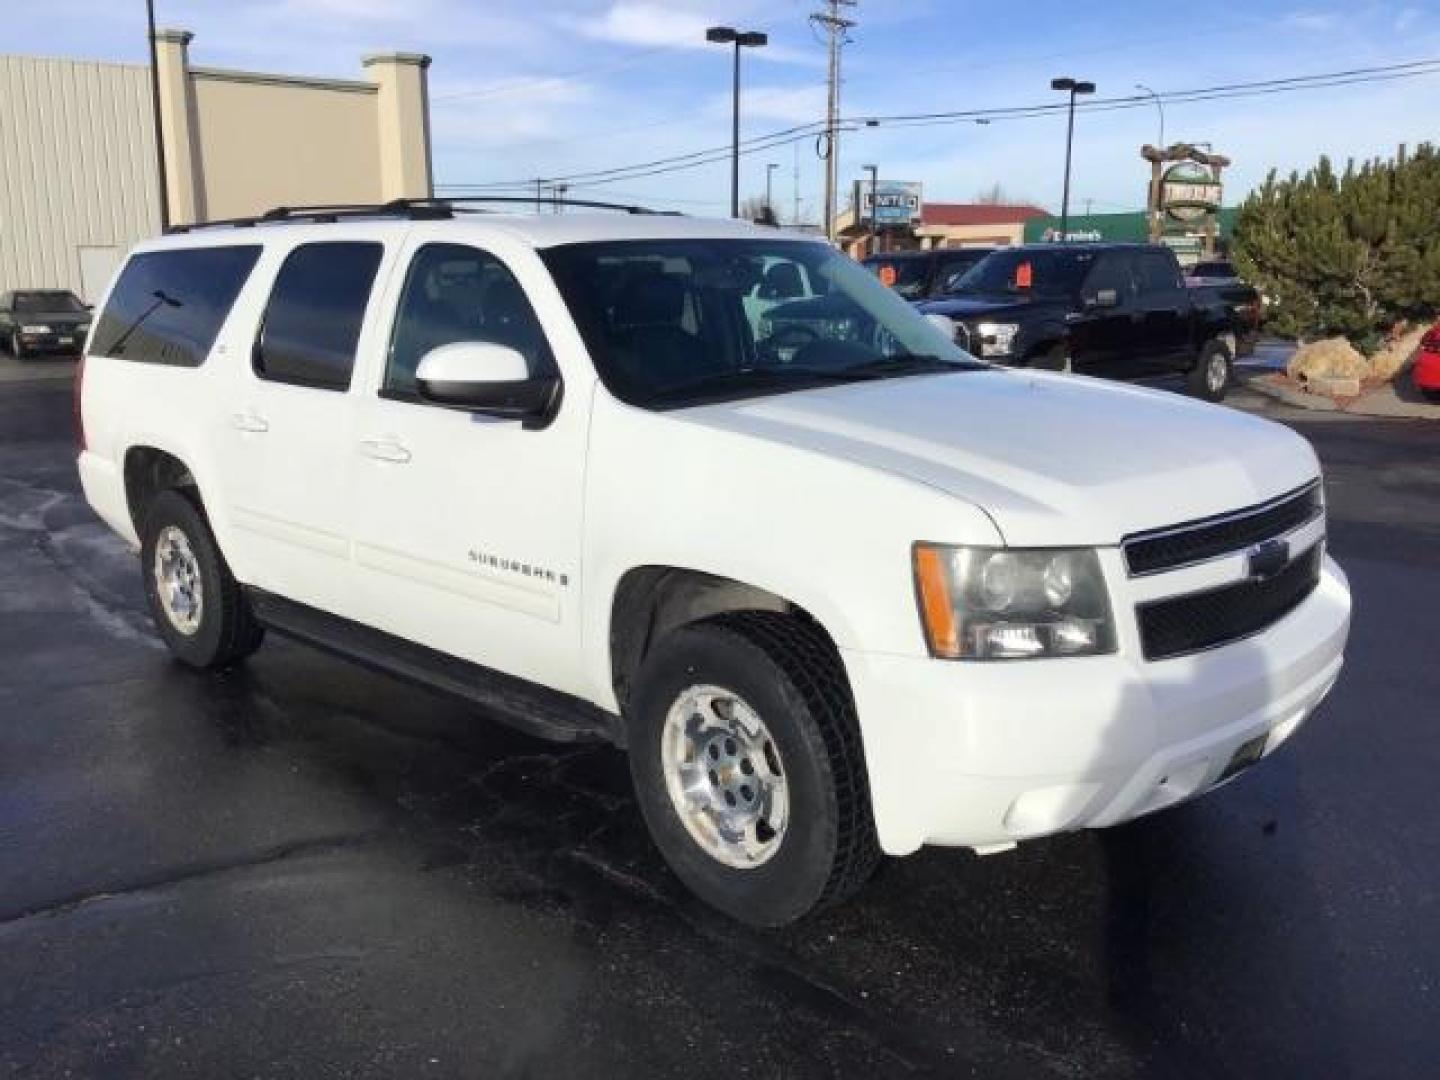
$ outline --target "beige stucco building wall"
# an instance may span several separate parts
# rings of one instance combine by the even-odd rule
[[[388,52],[363,58],[366,80],[297,77],[222,70],[191,65],[189,32],[165,29],[157,33],[158,75],[170,222],[176,224],[253,215],[279,205],[370,203],[432,194],[427,85],[429,57]],[[19,287],[63,287],[95,301],[129,246],[160,231],[161,218],[147,66],[0,56],[0,145],[12,150],[0,156],[0,290]]]
[[[104,287],[123,250],[139,238],[159,231],[147,68],[134,65],[0,55],[0,265],[0,292],[21,286],[62,287],[93,296]]]

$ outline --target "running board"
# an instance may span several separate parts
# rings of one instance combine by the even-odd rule
[[[492,714],[508,725],[532,735],[555,742],[608,741],[624,746],[622,719],[582,699],[421,646],[413,642],[246,585],[244,591],[258,620],[270,630],[364,666],[459,698]]]

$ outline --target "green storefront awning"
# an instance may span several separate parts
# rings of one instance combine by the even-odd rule
[[[1097,241],[1126,242],[1144,242],[1149,239],[1145,210],[1130,212],[1070,215],[1067,231],[1081,238]],[[1031,218],[1024,224],[1024,241],[1039,242],[1054,238],[1060,232],[1060,219],[1057,215]],[[1218,215],[1219,236],[1223,239],[1230,237],[1237,212],[1236,208],[1222,208]],[[1183,228],[1172,222],[1166,235],[1183,236],[1190,232],[1198,236],[1202,230],[1198,228]]]

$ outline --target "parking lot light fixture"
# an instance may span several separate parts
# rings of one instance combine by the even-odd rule
[[[1065,242],[1068,236],[1068,210],[1071,174],[1075,104],[1076,96],[1092,94],[1097,90],[1093,82],[1077,80],[1070,77],[1058,77],[1051,80],[1052,89],[1063,92],[1068,92],[1068,112],[1061,222],[1061,243]]]
[[[717,26],[706,30],[706,40],[711,43],[730,44],[734,47],[733,68],[731,211],[731,217],[739,217],[739,167],[740,97],[740,52],[742,48],[756,48],[766,46],[769,37],[764,33],[756,31],[739,31],[734,28]]]

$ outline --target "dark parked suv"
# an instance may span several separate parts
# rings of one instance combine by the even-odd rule
[[[907,300],[918,301],[952,294],[965,273],[995,249],[990,247],[944,248],[925,251],[900,252],[871,256],[863,260],[863,265]]]
[[[63,290],[19,290],[0,294],[0,344],[17,359],[40,353],[80,353],[91,322],[91,310],[73,293]]]
[[[1251,328],[1239,320],[1231,303],[1213,287],[1187,287],[1173,251],[1157,244],[1033,244],[995,251],[966,274],[954,295],[918,305],[924,313],[944,315],[955,323],[957,340],[976,356],[1007,365],[1032,366],[1119,378],[1146,377],[1172,372],[1187,373],[1191,393],[1215,402],[1224,397],[1234,357]]]

